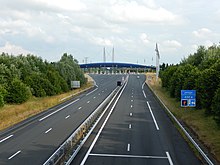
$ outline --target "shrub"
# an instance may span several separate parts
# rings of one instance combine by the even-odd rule
[[[212,110],[214,114],[214,118],[218,124],[219,126],[220,124],[220,86],[217,91],[215,93],[214,100],[213,98],[212,105]]]
[[[3,107],[4,105],[4,98],[2,93],[0,91],[0,107]]]
[[[8,93],[6,97],[6,101],[10,103],[16,103],[20,104],[26,101],[31,97],[31,93],[29,87],[26,86],[21,80],[17,79],[13,79],[9,86],[8,91]]]

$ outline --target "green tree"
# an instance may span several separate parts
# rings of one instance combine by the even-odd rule
[[[166,88],[169,88],[170,86],[170,80],[173,75],[175,72],[177,68],[177,66],[170,66],[168,67],[163,71],[160,72],[160,76],[162,80],[162,86]]]
[[[20,80],[15,78],[16,79],[13,79],[9,86],[8,91],[8,95],[7,93],[6,99],[8,103],[18,103],[18,104],[22,103],[26,101],[31,97],[31,93],[29,88],[21,81]]]
[[[0,107],[3,107],[5,102],[4,99],[5,101],[5,96],[7,95],[7,91],[5,90],[3,86],[0,85]]]
[[[214,118],[219,125],[220,125],[220,86],[215,93],[215,95],[212,102],[212,110],[214,114]]]
[[[197,52],[192,55],[192,54],[187,57],[189,58],[185,58],[185,59],[181,61],[181,64],[186,65],[186,64],[190,64],[190,65],[198,67],[203,61],[207,53],[207,51],[205,47],[203,46],[199,46],[197,50]]]
[[[198,78],[199,78],[201,73],[197,67],[192,67],[192,70],[188,70],[190,71],[186,74],[189,74],[185,77],[185,81],[183,83],[183,89],[190,90],[196,89],[196,82]]]
[[[177,100],[180,100],[181,94],[181,90],[185,89],[184,88],[184,83],[186,87],[190,82],[188,81],[190,76],[190,73],[193,68],[193,66],[189,64],[186,65],[180,66],[179,66],[171,78],[169,87],[170,95],[173,97],[177,98]]]
[[[32,94],[37,97],[51,96],[55,94],[56,94],[55,90],[53,86],[48,79],[44,78],[45,76],[41,74],[37,73],[32,73],[32,74],[27,77],[26,76],[25,82],[31,89]]]
[[[220,80],[220,78],[217,71],[213,69],[205,69],[205,70],[201,72],[201,76],[198,79],[196,83],[197,89],[197,96],[199,100],[201,103],[202,108],[204,108],[207,115],[208,114],[212,114],[212,110],[211,107],[212,101],[219,84]]]
[[[4,105],[4,98],[2,93],[0,91],[0,107],[3,107]]]

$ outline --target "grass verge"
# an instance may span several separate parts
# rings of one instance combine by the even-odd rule
[[[78,93],[81,92],[87,88],[92,87],[93,85],[92,79],[88,78],[88,83],[80,88],[78,89],[73,90],[67,93],[62,94],[54,96],[41,98],[31,97],[33,98],[23,104],[17,105],[6,105],[2,108],[0,108],[0,131],[5,129],[18,123],[43,111],[47,110],[47,109],[56,105],[60,103],[63,98],[67,98],[70,96]]]
[[[199,141],[203,143],[208,149],[210,153],[214,156],[216,160],[220,162],[220,129],[215,122],[212,117],[208,117],[204,115],[204,110],[198,110],[191,108],[183,108],[180,106],[180,102],[176,101],[176,99],[174,98],[170,98],[169,93],[160,85],[162,84],[160,79],[156,82],[155,74],[153,73],[147,73],[147,80],[146,80],[153,90],[160,98],[169,109],[178,119],[179,120],[185,123],[195,134]]]

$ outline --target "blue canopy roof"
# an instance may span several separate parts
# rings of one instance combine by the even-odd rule
[[[155,67],[153,66],[149,66],[137,64],[125,63],[118,63],[106,62],[104,63],[94,63],[84,64],[80,64],[80,68],[97,68],[106,67],[110,67],[125,68],[143,68],[143,69],[145,68],[150,69],[148,68],[155,69]]]

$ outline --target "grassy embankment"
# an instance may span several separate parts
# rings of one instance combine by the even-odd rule
[[[62,94],[54,96],[49,97],[39,98],[34,97],[28,101],[22,104],[18,105],[6,105],[2,108],[0,108],[0,130],[2,130],[18,123],[24,120],[41,112],[47,110],[47,109],[60,103],[63,98],[67,98],[72,95],[76,94],[86,89],[87,88],[94,86],[93,85],[92,79],[90,77],[86,77],[88,78],[88,83],[80,88],[78,89],[73,90],[67,93]]]
[[[198,110],[186,108],[181,108],[180,106],[180,102],[173,98],[170,98],[169,94],[165,89],[161,87],[161,81],[160,79],[156,82],[154,73],[147,73],[147,79],[148,83],[156,94],[157,94],[164,103],[177,118],[182,121],[191,128],[201,142],[207,147],[217,160],[220,161],[220,129],[215,122],[212,117],[208,117],[204,115],[204,110]]]

